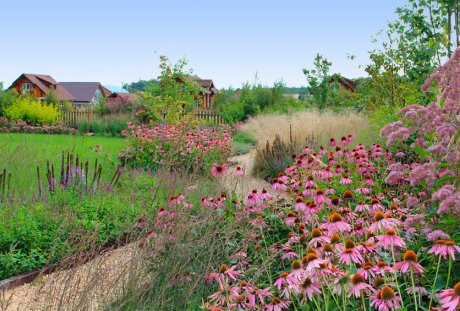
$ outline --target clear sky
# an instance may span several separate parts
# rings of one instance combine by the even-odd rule
[[[302,68],[311,67],[315,54],[319,52],[333,62],[332,70],[351,78],[366,75],[359,65],[367,62],[367,51],[374,47],[370,39],[391,20],[395,18],[395,8],[404,4],[404,0],[278,0],[213,0],[123,0],[23,0],[19,1],[2,1],[0,5],[0,80],[7,86],[22,73],[50,74],[58,81],[99,81],[106,85],[121,85],[121,83],[154,78],[159,74],[159,55],[164,54],[174,61],[182,57],[187,58],[196,75],[214,80],[217,87],[238,87],[245,81],[253,82],[257,72],[260,82],[269,84],[282,79],[288,86],[301,86],[306,84]],[[354,61],[347,60],[347,54],[357,55],[358,59]]]

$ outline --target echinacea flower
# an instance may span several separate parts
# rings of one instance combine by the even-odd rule
[[[356,264],[363,264],[364,260],[360,253],[354,246],[355,246],[353,241],[349,240],[347,240],[345,244],[345,249],[339,253],[339,261],[340,263],[344,263],[349,266],[351,261],[355,263]]]
[[[294,284],[296,281],[291,274],[287,272],[284,272],[280,273],[279,278],[275,281],[274,285],[280,292],[282,287],[287,285],[288,286]]]
[[[443,290],[438,296],[441,307],[446,311],[455,311],[460,305],[460,282],[457,282],[452,289]]]
[[[320,288],[320,284],[309,277],[305,277],[304,279],[300,280],[300,283],[294,287],[294,291],[307,297],[310,302],[313,298],[313,295],[322,293],[321,292]]]
[[[375,307],[377,310],[382,311],[386,311],[395,310],[399,308],[400,308],[400,304],[401,298],[397,296],[395,292],[392,288],[388,286],[384,286],[381,290],[376,292],[372,297],[371,295],[371,301],[370,305]]]
[[[379,231],[394,230],[400,225],[400,221],[397,219],[387,216],[382,212],[379,211],[374,214],[373,220],[374,218],[374,222],[369,226],[369,230],[371,233],[375,233]]]
[[[373,289],[370,285],[366,283],[365,278],[359,273],[355,273],[351,279],[352,284],[350,288],[349,296],[355,296],[356,298],[360,297],[362,292],[365,291],[370,291]]]
[[[397,247],[402,249],[406,247],[406,244],[403,239],[396,235],[396,232],[393,230],[387,230],[385,235],[377,236],[378,242],[377,244],[382,246],[386,250],[390,250],[394,247]]]
[[[219,177],[225,174],[226,170],[226,165],[224,164],[218,165],[214,163],[212,166],[211,171],[212,175],[215,177]]]
[[[310,252],[312,253],[308,253],[302,260],[303,265],[304,263],[305,269],[308,273],[314,269],[319,268],[322,263],[324,263],[324,261],[320,259],[316,253],[317,252]]]
[[[332,233],[338,233],[349,232],[352,230],[352,226],[348,223],[344,222],[342,217],[338,212],[334,212],[330,214],[329,219],[329,223],[325,223],[321,225],[321,227],[327,229]]]
[[[281,311],[289,308],[290,302],[289,300],[284,301],[277,297],[273,297],[273,298],[270,304],[267,304],[263,310],[268,311]]]
[[[235,175],[244,175],[244,169],[239,166],[233,171],[234,176]]]
[[[460,253],[460,247],[455,245],[455,242],[453,241],[436,240],[436,244],[427,252],[429,253],[433,253],[433,254],[442,256],[443,258],[447,258],[447,256],[450,256],[452,260],[455,260],[455,252],[456,252]]]
[[[424,269],[423,268],[417,261],[417,256],[414,251],[410,250],[408,250],[405,254],[403,258],[404,260],[401,262],[394,263],[397,270],[403,273],[405,273],[411,270],[412,268],[413,272],[417,272],[422,273]]]

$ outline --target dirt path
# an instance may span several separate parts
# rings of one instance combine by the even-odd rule
[[[251,173],[254,166],[256,154],[257,151],[254,149],[248,153],[231,157],[228,161],[230,166],[228,174],[225,176],[224,180],[225,188],[234,191],[241,196],[245,196],[254,189],[258,190],[259,192],[264,188],[268,190],[271,190],[271,185],[267,182],[259,178],[253,177]],[[232,172],[238,167],[241,167],[244,171],[244,175],[236,175]]]
[[[0,311],[27,310],[96,310],[103,309],[105,305],[123,296],[123,290],[128,282],[135,280],[139,282],[142,278],[141,274],[142,266],[132,270],[131,264],[143,262],[136,257],[138,247],[136,243],[132,243],[114,250],[109,251],[85,264],[70,270],[56,272],[42,277],[38,277],[34,282],[0,293]],[[249,153],[229,158],[229,171],[223,180],[226,189],[232,190],[244,197],[255,188],[260,192],[264,188],[270,190],[270,184],[263,180],[251,176],[251,171],[254,165],[256,150],[254,149]],[[245,171],[245,175],[234,175],[233,171],[239,166]],[[132,271],[139,271],[139,275],[133,276]]]

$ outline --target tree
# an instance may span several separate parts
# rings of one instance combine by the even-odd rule
[[[320,54],[318,53],[314,60],[314,69],[303,69],[303,72],[307,79],[308,86],[308,90],[313,99],[314,102],[319,109],[323,109],[326,108],[329,99],[335,96],[338,85],[337,81],[338,77],[337,75],[329,75],[330,66],[333,64],[330,62]]]
[[[458,0],[408,0],[408,4],[396,10],[398,18],[388,24],[383,41],[380,48],[374,49],[369,52],[371,63],[367,65],[365,69],[372,79],[370,85],[372,93],[369,100],[381,104],[386,104],[396,107],[417,102],[423,104],[427,104],[433,100],[433,94],[422,92],[421,87],[432,70],[441,64],[442,59],[451,55],[454,44],[452,38],[452,33],[458,34],[458,21],[452,26],[451,17],[454,13],[458,18]]]
[[[140,94],[140,102],[145,108],[138,113],[141,118],[147,120],[152,123],[163,121],[170,123],[176,123],[185,114],[192,111],[195,106],[195,99],[203,89],[198,84],[193,81],[192,76],[193,70],[185,68],[188,62],[184,59],[180,59],[176,64],[171,64],[169,60],[166,56],[160,56],[160,66],[161,72],[158,78],[159,83],[154,83],[147,86],[144,92]]]
[[[147,87],[153,84],[157,84],[159,82],[155,79],[150,79],[152,80],[140,80],[136,82],[133,82],[129,84],[125,84],[123,85],[123,89],[131,93],[140,92],[141,92],[145,91]]]

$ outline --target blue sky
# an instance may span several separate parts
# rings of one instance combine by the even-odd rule
[[[304,1],[238,0],[227,1],[189,0],[133,0],[127,1],[107,0],[23,0],[19,1],[5,1],[0,6],[0,28],[2,35],[0,49],[0,80],[7,86],[23,72],[49,74],[59,81],[99,81],[107,85],[119,85],[123,82],[154,78],[159,74],[159,54],[167,55],[173,62],[182,57],[188,58],[190,67],[201,77],[213,79],[218,87],[239,86],[246,81],[253,82],[256,74],[261,83],[270,84],[281,79],[289,86],[301,86],[306,84],[302,68],[311,67],[315,54],[320,52],[333,63],[332,70],[348,77],[357,77],[366,74],[358,65],[367,63],[367,51],[374,47],[370,39],[391,20],[395,18],[395,8],[404,4],[404,0],[354,0]],[[347,54],[357,55],[357,60],[351,61],[347,59]]]

